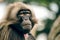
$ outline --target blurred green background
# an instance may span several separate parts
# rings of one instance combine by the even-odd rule
[[[36,38],[37,36],[42,33],[45,33],[46,35],[48,35],[50,31],[50,29],[51,29],[52,25],[58,16],[60,16],[60,0],[4,0],[4,2],[6,2],[7,4],[14,3],[14,2],[23,2],[30,5],[33,5],[34,7],[33,8],[36,6],[37,6],[36,8],[38,8],[39,9],[38,6],[41,7],[42,6],[43,8],[47,9],[50,13],[47,14],[50,15],[49,17],[51,17],[51,18],[42,19],[42,21],[40,21],[41,20],[41,18],[39,18],[39,23],[41,22],[42,25],[39,24],[39,27],[38,26],[39,30],[37,30],[37,32],[36,32]],[[51,15],[56,17],[54,18],[51,17]],[[35,9],[35,11],[38,11]],[[43,12],[43,15],[45,12]],[[43,26],[43,25],[45,25]],[[43,9],[44,10],[44,9]],[[39,11],[40,11],[40,10]],[[36,13],[37,14],[37,13]],[[41,14],[40,14],[41,15]],[[42,28],[42,29],[41,28]],[[40,30],[41,29],[41,30]]]

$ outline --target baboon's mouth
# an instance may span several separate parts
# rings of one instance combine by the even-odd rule
[[[32,24],[25,24],[22,26],[30,26]]]

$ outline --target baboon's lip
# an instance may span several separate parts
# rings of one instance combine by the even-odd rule
[[[23,26],[32,25],[30,24],[24,24]]]

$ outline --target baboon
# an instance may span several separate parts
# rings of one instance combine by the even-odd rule
[[[31,33],[30,34],[30,29],[31,31],[35,24],[36,25],[37,24],[37,20],[34,14],[34,13],[28,4],[25,4],[21,2],[17,2],[12,4],[11,4],[7,6],[7,11],[4,17],[4,21],[0,23],[0,40],[35,40],[35,39]],[[26,38],[25,38],[24,34],[25,36],[27,33],[28,37]]]
[[[60,40],[60,14],[59,16],[55,21],[53,24],[53,25],[50,32],[48,36],[48,40]]]

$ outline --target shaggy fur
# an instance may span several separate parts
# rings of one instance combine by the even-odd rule
[[[60,40],[60,16],[59,16],[54,23],[49,34],[48,39],[49,40]]]
[[[17,19],[18,20],[16,16],[16,15],[18,11],[18,10],[23,9],[30,9],[32,13],[32,21],[34,24],[34,26],[37,22],[36,18],[33,11],[32,10],[28,4],[27,5],[23,3],[19,2],[15,3],[14,3],[7,6],[7,11],[6,9],[7,13],[6,11],[3,21],[4,19],[4,21],[0,23],[0,40],[25,40],[24,36],[21,34],[19,34],[16,32],[11,28],[10,27],[10,26],[8,25],[17,23]],[[30,33],[29,36],[30,37],[31,35],[31,38],[33,38],[33,39],[28,39],[30,38],[27,39],[29,40],[33,40],[35,39],[34,38]],[[21,35],[23,36],[18,36]]]

